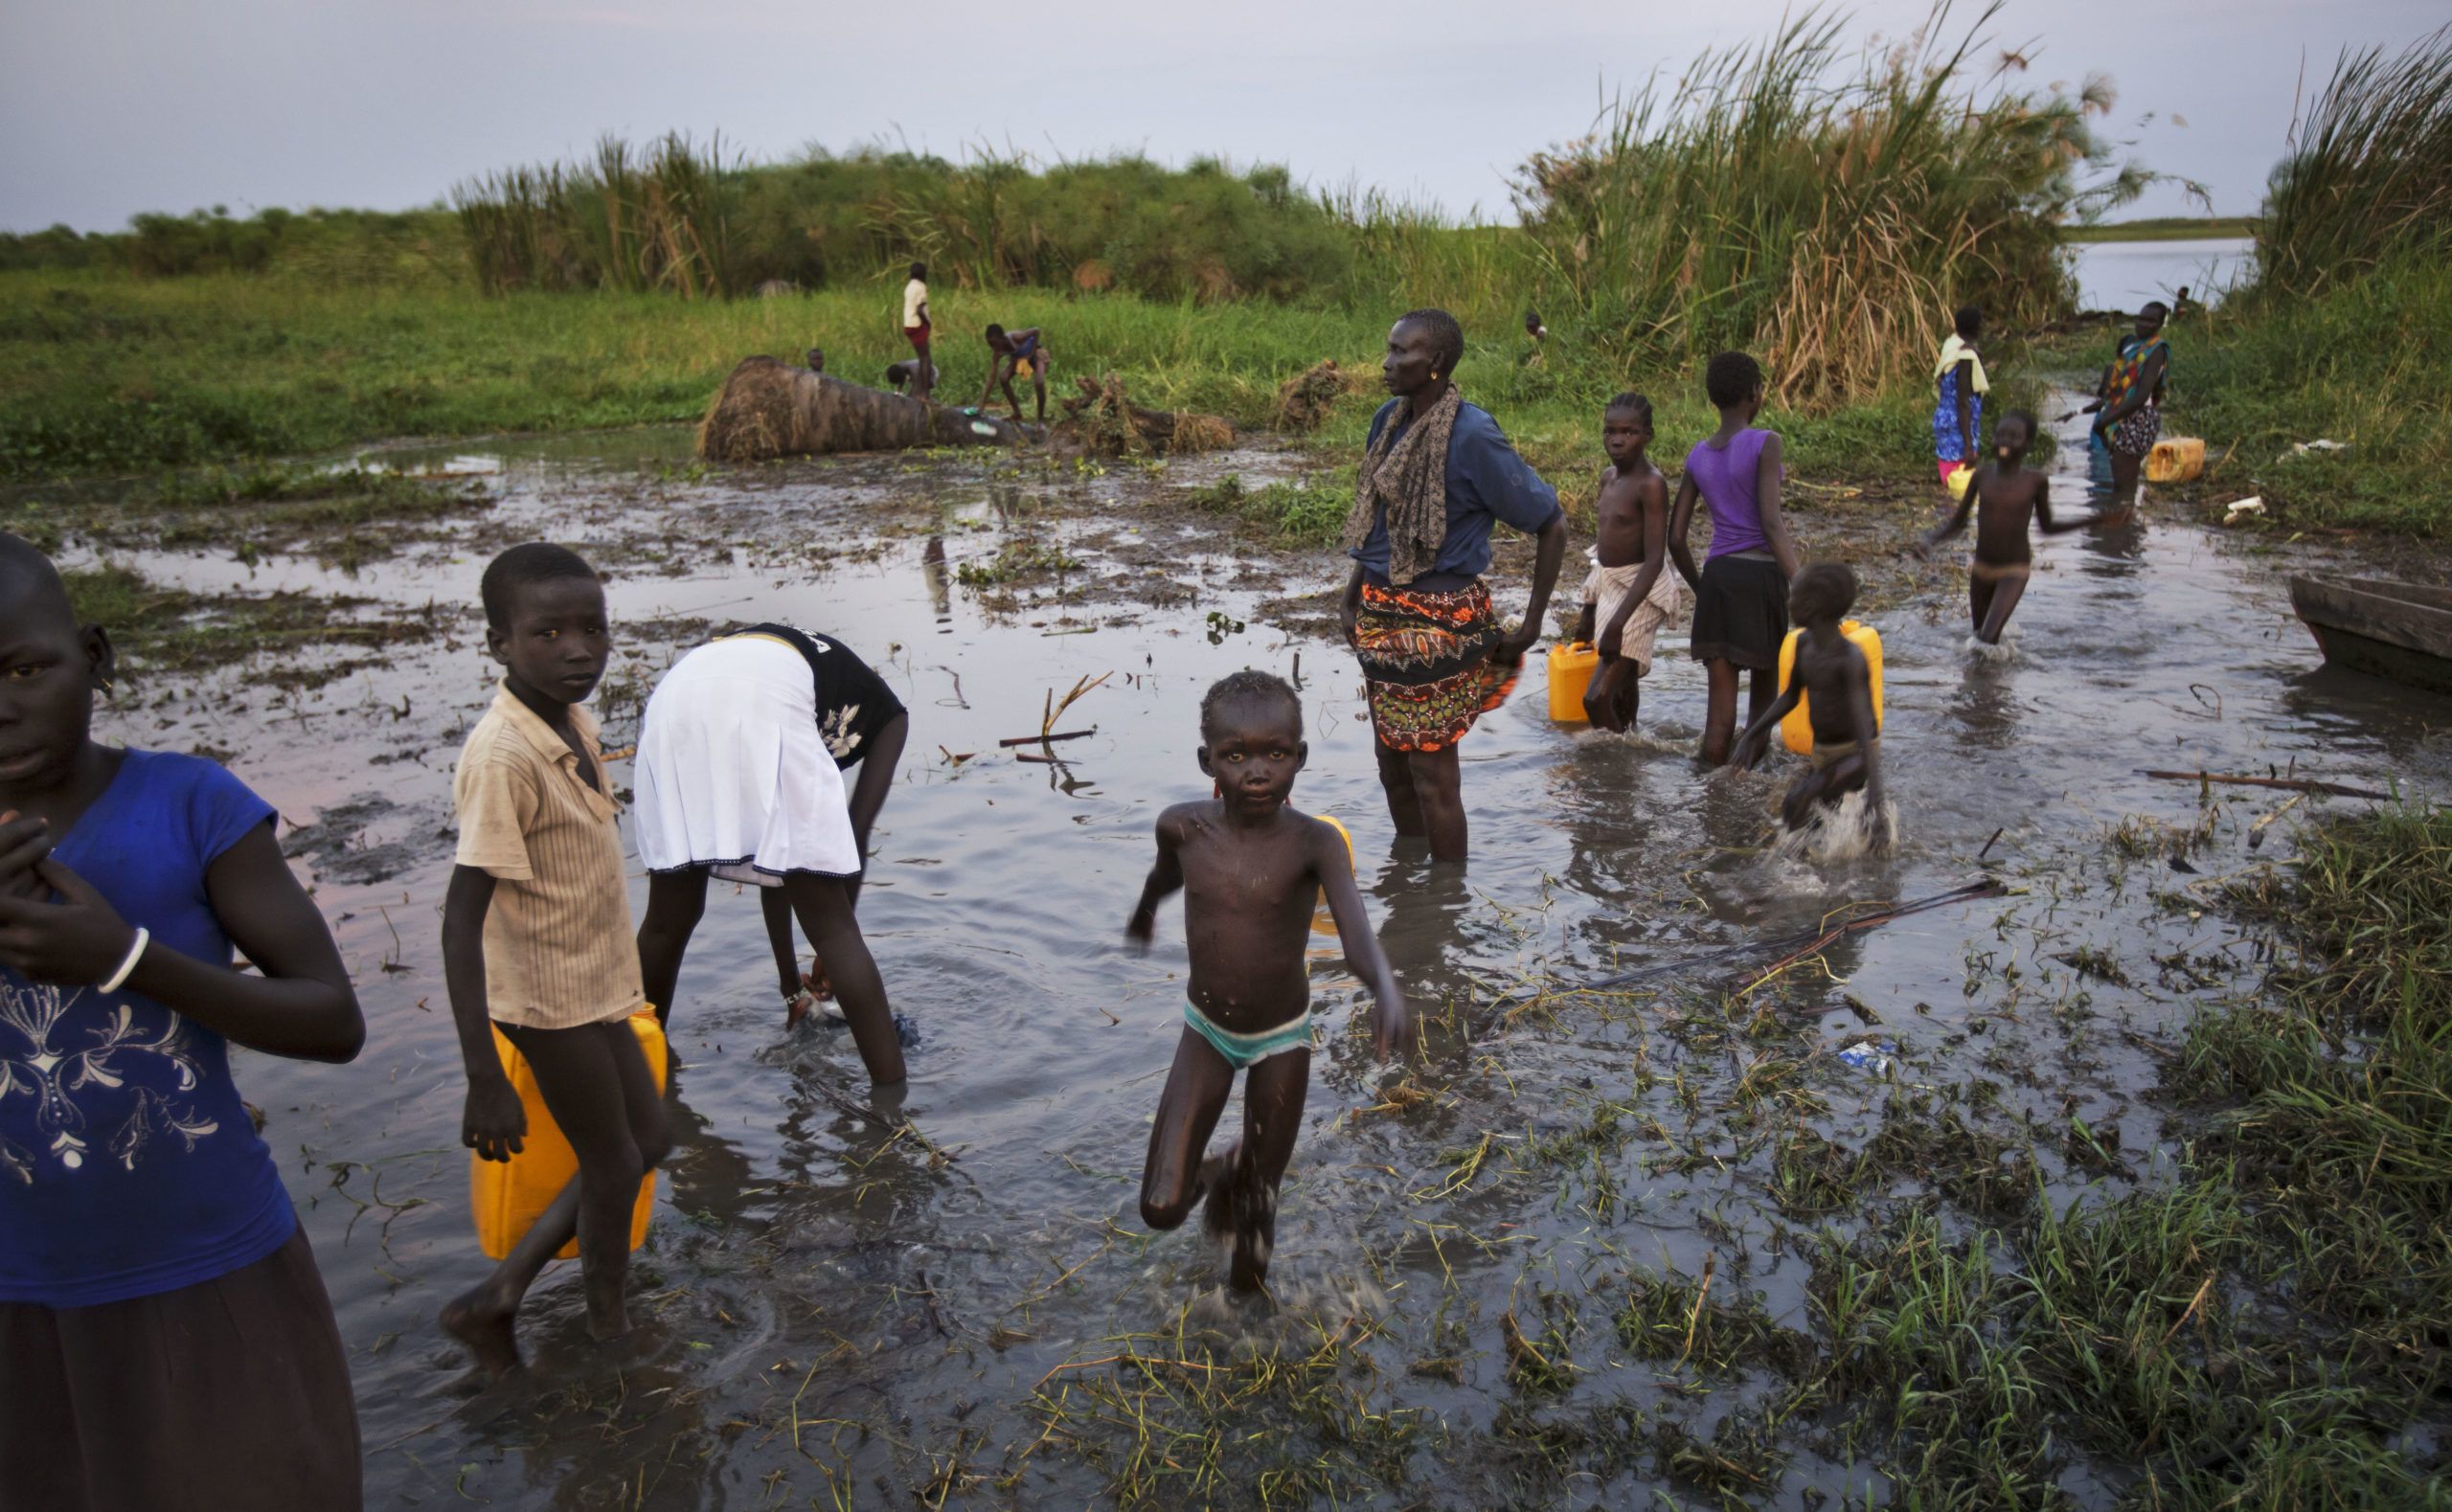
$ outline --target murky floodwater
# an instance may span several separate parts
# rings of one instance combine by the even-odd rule
[[[1110,1362],[1123,1353],[1214,1361],[1338,1343],[1350,1422],[1255,1408],[1221,1455],[1261,1456],[1271,1433],[1330,1469],[1318,1501],[1480,1505],[1503,1494],[1522,1395],[1504,1333],[1606,1300],[1630,1267],[1703,1267],[1803,1327],[1802,1233],[1823,1223],[1772,1189],[1768,1130],[1791,1125],[1859,1144],[1890,1098],[1983,1087],[2000,1117],[2082,1118],[2142,1181],[2163,1157],[2148,1042],[2253,969],[2205,906],[2209,879],[2255,861],[2238,831],[2287,795],[2244,791],[2191,875],[2104,846],[2123,820],[2196,824],[2198,792],[2138,769],[2308,770],[2359,785],[2445,786],[2447,702],[2322,668],[2271,561],[2195,528],[2153,525],[2044,542],[2006,660],[1969,656],[1962,573],[1940,565],[1906,610],[1873,616],[1888,651],[1886,768],[1905,837],[1895,860],[1816,868],[1764,850],[1787,758],[1752,777],[1697,771],[1702,668],[1665,646],[1632,738],[1550,723],[1537,673],[1464,747],[1475,855],[1468,875],[1435,873],[1386,824],[1351,659],[1259,624],[1257,600],[1339,580],[1325,555],[1282,589],[1131,503],[1123,479],[893,459],[692,481],[672,435],[465,447],[426,458],[498,470],[506,497],[480,542],[389,559],[348,580],[294,560],[138,559],[148,575],[196,588],[296,586],[468,605],[494,540],[532,533],[578,543],[617,569],[610,594],[624,656],[606,686],[616,746],[654,673],[716,621],[783,617],[836,634],[886,671],[913,712],[908,762],[880,823],[861,916],[897,1004],[919,1029],[907,1095],[877,1105],[926,1140],[880,1128],[841,1029],[784,1034],[755,899],[717,887],[680,980],[676,1149],[637,1275],[641,1334],[616,1353],[589,1345],[572,1266],[548,1273],[523,1328],[534,1374],[481,1391],[433,1320],[440,1303],[485,1274],[466,1212],[459,1069],[438,957],[452,758],[492,688],[476,624],[306,693],[237,671],[147,685],[104,727],[133,743],[214,749],[323,846],[305,856],[361,987],[371,1039],[346,1069],[239,1056],[238,1074],[302,1207],[355,1360],[373,1506],[696,1507],[1084,1504],[1132,1474],[1188,1470],[1188,1439],[1133,1471],[1134,1421],[1175,1423],[1183,1404]],[[1294,672],[1298,655],[1312,755],[1297,801],[1352,828],[1363,885],[1402,983],[1436,1021],[1408,1093],[1346,1030],[1350,987],[1333,959],[1315,967],[1329,1031],[1285,1198],[1273,1304],[1229,1304],[1197,1234],[1144,1235],[1133,1203],[1147,1123],[1180,1027],[1182,915],[1170,905],[1147,959],[1121,948],[1160,808],[1206,790],[1192,757],[1200,689],[1237,666]],[[2020,891],[1855,935],[1765,1002],[1816,1036],[1781,1052],[1782,1091],[1760,1097],[1762,1049],[1696,1032],[1730,967],[1656,978],[1642,994],[1494,1012],[1498,996],[1534,978],[1582,979],[1814,925],[1845,903],[1944,892],[1989,870]],[[1574,1386],[1528,1406],[1555,1415],[1620,1399],[1705,1435],[1743,1396],[1666,1391],[1600,1335],[1558,1324]],[[1111,591],[1087,602],[988,604],[959,574],[1022,535],[1067,541]],[[1098,729],[1054,766],[1019,763],[996,740],[1037,731],[1045,693],[1105,674],[1063,723]],[[1767,1500],[1865,1485],[1868,1470],[1801,1453]],[[1549,1488],[1560,1503],[1628,1504],[1651,1478],[1640,1464]],[[2131,986],[2078,975],[2066,961],[2090,947],[2134,962]],[[1156,609],[1112,591],[1165,573],[1183,606]],[[2091,1501],[2118,1476],[2077,1467],[2069,1484]],[[2064,1198],[2096,1176],[2046,1162]],[[1887,1066],[1856,1067],[1838,1052],[1869,1040]],[[1354,1449],[1396,1423],[1387,1461]],[[1355,1468],[1393,1463],[1402,1497]]]

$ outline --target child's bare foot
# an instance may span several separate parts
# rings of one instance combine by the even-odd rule
[[[1236,1291],[1248,1292],[1260,1289],[1264,1283],[1273,1250],[1277,1196],[1273,1186],[1256,1182],[1250,1191],[1237,1183],[1233,1252],[1229,1272],[1229,1285]]]
[[[515,1304],[506,1305],[486,1286],[480,1286],[448,1302],[437,1318],[442,1327],[465,1345],[491,1382],[523,1367],[514,1334]]]
[[[1223,1248],[1231,1241],[1234,1221],[1233,1193],[1236,1173],[1239,1164],[1240,1140],[1221,1155],[1212,1155],[1203,1160],[1197,1173],[1198,1188],[1206,1194],[1203,1206],[1203,1230],[1205,1234]]]

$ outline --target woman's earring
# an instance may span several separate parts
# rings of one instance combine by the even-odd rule
[[[97,678],[96,680],[100,685],[102,690],[105,697],[111,696],[115,690],[115,685],[113,681],[107,678]]]

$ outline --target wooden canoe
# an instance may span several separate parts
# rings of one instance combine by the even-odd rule
[[[2288,582],[2295,614],[2309,626],[2327,661],[2355,670],[2443,693],[2452,693],[2452,589],[2386,579],[2292,576]]]

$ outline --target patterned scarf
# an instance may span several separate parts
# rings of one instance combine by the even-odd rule
[[[1388,575],[1391,584],[1404,585],[1433,569],[1447,530],[1445,466],[1452,431],[1463,403],[1461,393],[1451,382],[1442,397],[1392,442],[1398,428],[1394,416],[1366,452],[1360,465],[1356,499],[1345,527],[1343,544],[1349,551],[1363,544],[1383,508],[1391,553]]]

